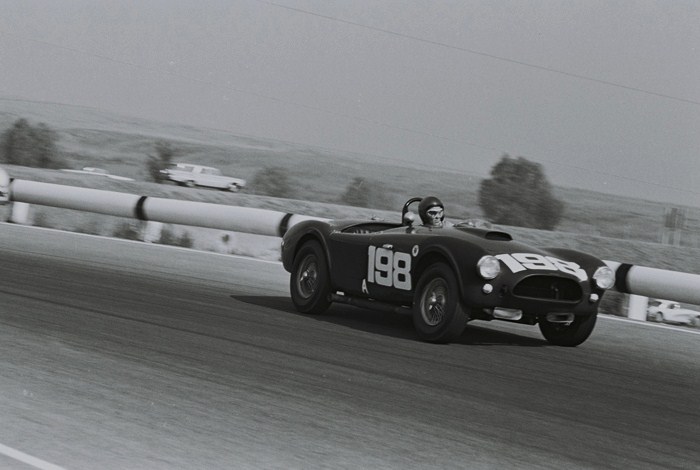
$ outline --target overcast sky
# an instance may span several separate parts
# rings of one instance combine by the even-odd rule
[[[542,163],[551,182],[700,206],[700,3],[696,0],[569,0],[565,1],[365,0],[132,0],[0,0],[0,96],[87,106],[142,117],[372,155],[381,161],[423,163],[428,167],[485,175],[504,153]]]

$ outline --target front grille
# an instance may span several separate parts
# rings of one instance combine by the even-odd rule
[[[577,302],[581,300],[582,296],[582,290],[580,286],[575,280],[543,275],[534,275],[525,278],[516,285],[513,290],[513,295],[518,297],[571,302]]]

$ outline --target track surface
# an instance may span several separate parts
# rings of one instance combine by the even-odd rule
[[[664,468],[697,468],[700,458],[700,337],[693,330],[665,328],[601,317],[591,339],[576,349],[553,347],[544,342],[536,328],[498,322],[471,324],[459,342],[444,346],[417,342],[409,318],[334,305],[328,315],[315,317],[295,314],[287,294],[288,275],[275,263],[0,224],[0,451],[1,468],[131,469],[212,468]],[[21,462],[22,454],[41,460]]]

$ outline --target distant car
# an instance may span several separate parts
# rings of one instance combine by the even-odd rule
[[[186,163],[176,163],[170,165],[162,171],[166,178],[171,181],[183,186],[192,187],[198,186],[216,188],[236,192],[242,189],[246,186],[246,180],[223,175],[220,169],[212,167]]]
[[[585,341],[594,329],[599,305],[604,292],[614,285],[615,274],[600,258],[564,248],[537,248],[513,240],[510,234],[465,222],[439,228],[414,224],[415,216],[407,208],[422,198],[412,198],[404,204],[401,222],[370,220],[308,220],[293,225],[283,237],[282,260],[284,268],[290,273],[291,300],[299,312],[321,314],[334,302],[411,314],[418,338],[430,342],[446,343],[459,337],[470,320],[505,320],[532,325],[538,324],[542,334],[552,345],[575,346]]]
[[[676,324],[683,324],[698,327],[700,326],[700,311],[693,310],[684,308],[677,302],[665,300],[650,300],[647,310],[647,320],[652,321]]]
[[[4,169],[0,168],[0,204],[7,204],[9,201],[9,188],[11,180],[9,175]]]
[[[80,174],[92,175],[95,176],[104,177],[115,180],[126,181],[134,181],[134,179],[132,178],[114,175],[110,174],[108,170],[100,168],[94,167],[84,167],[80,170],[64,169],[62,171]]]

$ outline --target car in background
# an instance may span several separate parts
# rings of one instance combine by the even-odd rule
[[[682,307],[678,302],[658,299],[650,299],[647,309],[647,320],[651,321],[678,324],[683,324],[695,327],[700,327],[700,312]]]
[[[246,186],[246,181],[243,179],[226,176],[217,168],[195,164],[183,163],[175,163],[170,165],[165,169],[162,172],[166,179],[182,186],[193,187],[198,186],[214,188],[237,192]]]

